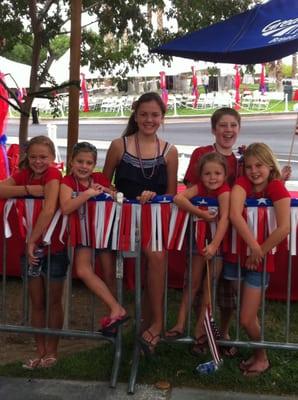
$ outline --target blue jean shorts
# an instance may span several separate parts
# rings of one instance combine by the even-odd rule
[[[66,251],[58,252],[50,255],[50,280],[55,280],[57,281],[65,279],[69,263],[69,259]],[[42,267],[41,270],[41,275],[47,279],[48,263],[48,257],[46,254],[41,260]],[[28,270],[28,266],[26,264],[26,259],[23,255],[21,258],[22,278],[24,279],[26,275]],[[34,279],[35,278],[27,277],[30,279]]]
[[[110,249],[106,248],[101,249],[93,248],[90,246],[80,244],[75,247],[75,251],[78,251],[82,249],[89,249],[91,251],[95,250],[94,251],[95,256],[97,256],[101,254],[101,253],[105,251],[110,251],[108,250]]]
[[[259,272],[250,270],[246,268],[241,268],[240,274],[240,278],[243,283],[247,286],[254,288],[261,288],[263,285],[263,272]],[[225,279],[232,281],[238,280],[238,263],[224,263],[223,271]],[[264,285],[265,289],[269,286],[270,273],[265,272],[264,277]]]

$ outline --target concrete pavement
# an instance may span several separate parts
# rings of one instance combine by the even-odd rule
[[[0,377],[0,399],[13,400],[113,400],[195,400],[291,400],[298,399],[298,396],[278,396],[268,395],[213,391],[189,388],[171,388],[168,390],[160,390],[151,385],[136,385],[136,390],[133,396],[127,394],[127,385],[123,383],[119,383],[116,389],[110,389],[107,382],[88,382],[74,381],[48,380]]]

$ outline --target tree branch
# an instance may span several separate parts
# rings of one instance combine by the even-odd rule
[[[94,6],[98,5],[98,1],[94,3],[82,10],[82,13],[84,13],[88,11],[94,7]]]
[[[40,22],[42,21],[47,14],[52,4],[54,3],[53,0],[47,0],[45,3],[45,4],[43,8],[38,14],[37,16]]]

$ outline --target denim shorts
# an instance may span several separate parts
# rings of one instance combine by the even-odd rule
[[[243,283],[247,286],[254,288],[261,288],[263,280],[263,272],[259,272],[250,270],[246,268],[241,268],[241,273],[240,278]],[[238,263],[224,263],[223,271],[225,279],[233,281],[238,280]],[[266,289],[269,284],[270,274],[271,273],[265,272],[265,283],[264,285]]]
[[[82,249],[90,249],[88,250],[93,251],[94,249],[95,256],[101,255],[100,254],[104,251],[111,251],[107,248],[100,249],[94,248],[93,248],[90,246],[80,244],[75,247],[75,251],[78,251]]]
[[[50,259],[50,280],[55,280],[57,281],[65,279],[69,263],[69,259],[66,251],[58,252],[54,254],[51,254]],[[48,257],[46,254],[41,260],[42,267],[41,270],[41,275],[47,279],[48,263]],[[26,259],[23,255],[21,258],[22,278],[24,279],[26,275],[28,270],[28,266],[26,264]],[[34,279],[35,278],[27,277],[30,279]]]

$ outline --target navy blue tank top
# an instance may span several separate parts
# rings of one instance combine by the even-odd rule
[[[161,155],[160,155],[155,158],[149,159],[142,159],[143,171],[142,169],[139,158],[134,156],[127,152],[127,146],[126,141],[127,137],[123,137],[124,145],[124,152],[122,158],[115,171],[115,185],[117,190],[123,193],[126,198],[130,199],[134,199],[138,196],[145,190],[153,191],[160,195],[165,194],[167,189],[167,168],[165,160],[165,156],[170,148],[172,146],[167,141]]]

